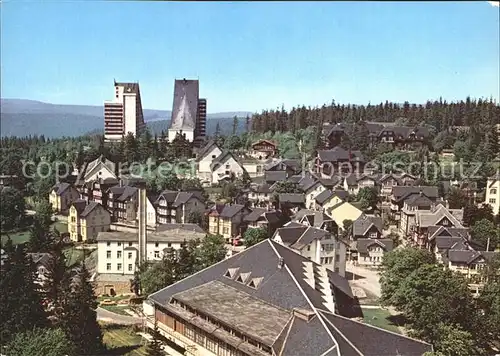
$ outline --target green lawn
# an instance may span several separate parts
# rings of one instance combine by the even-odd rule
[[[10,233],[1,233],[1,240],[2,244],[6,242],[7,240],[7,235],[9,235],[12,240],[13,244],[15,245],[27,242],[29,239],[29,228],[27,228],[21,231]],[[53,229],[54,227],[61,233],[69,232],[68,231],[67,224],[62,222],[54,222],[51,226]]]
[[[67,248],[63,251],[65,255],[66,259],[66,262],[67,266],[72,266],[79,262],[83,261],[84,257],[84,250],[73,248],[75,247],[71,247]]]
[[[389,319],[388,319],[391,315],[388,310],[380,309],[368,309],[364,308],[362,309],[364,316],[364,322],[371,325],[390,331],[397,333],[401,333],[397,325],[396,325]]]
[[[140,356],[146,356],[146,348],[143,341],[141,345],[142,338],[134,332],[131,327],[108,324],[100,324],[103,332],[103,340],[108,348],[108,354],[111,355]]]
[[[122,306],[114,305],[104,305],[100,304],[99,307],[100,307],[114,313],[126,316],[132,316],[124,311],[126,309],[130,307],[127,305]]]

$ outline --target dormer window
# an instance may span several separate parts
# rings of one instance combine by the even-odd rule
[[[250,276],[251,272],[247,272],[245,273],[241,273],[236,280],[238,282],[245,284],[248,280]]]
[[[263,279],[263,277],[259,277],[251,279],[249,283],[248,284],[249,287],[256,289],[259,287]]]
[[[235,277],[239,269],[240,268],[229,268],[224,275],[226,277],[232,279]]]

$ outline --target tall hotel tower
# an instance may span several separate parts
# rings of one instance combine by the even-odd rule
[[[104,101],[104,135],[105,141],[119,141],[130,132],[136,137],[145,126],[142,107],[139,85],[138,83],[118,83],[114,81],[115,93],[114,100]]]
[[[206,133],[206,99],[199,98],[199,80],[189,80],[185,79],[179,80],[175,80],[174,89],[174,95],[171,122],[168,132],[168,138],[171,143],[178,133],[183,134],[189,142],[200,141],[204,140]]]

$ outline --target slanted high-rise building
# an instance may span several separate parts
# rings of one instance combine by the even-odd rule
[[[118,83],[114,81],[115,91],[115,96],[113,100],[104,101],[104,137],[106,141],[119,141],[130,132],[136,137],[142,131],[145,126],[142,107],[139,85],[138,83]]]
[[[206,133],[206,99],[199,98],[199,80],[189,80],[185,79],[179,80],[175,80],[174,89],[174,95],[171,122],[168,132],[168,138],[170,142],[175,138],[178,133],[183,134],[190,143],[204,138]]]

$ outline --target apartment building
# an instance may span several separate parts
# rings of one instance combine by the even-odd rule
[[[390,208],[391,214],[395,220],[400,220],[401,215],[401,211],[404,205],[405,201],[411,198],[416,195],[419,196],[424,196],[434,203],[438,203],[439,196],[438,187],[434,186],[397,186],[392,188],[392,194],[390,198]]]
[[[463,229],[463,209],[448,209],[444,206],[439,204],[428,211],[416,211],[414,223],[410,227],[410,232],[407,237],[409,242],[414,245],[425,248],[429,248],[430,244],[430,233],[434,232],[437,227],[441,226],[449,228],[454,228]]]
[[[206,114],[207,100],[199,98],[199,80],[189,80],[185,79],[175,80],[171,122],[168,132],[168,138],[171,143],[178,134],[184,135],[188,142],[193,142],[197,139],[203,140],[206,132]]]
[[[338,146],[332,149],[326,150],[319,150],[316,152],[315,163],[315,172],[322,177],[329,178],[341,172],[344,173],[363,172],[365,163],[365,160],[360,150],[346,150]]]
[[[68,230],[70,235],[70,239],[75,242],[79,242],[92,241],[96,239],[99,232],[104,232],[109,231],[111,222],[111,217],[109,212],[100,204],[96,202],[90,202],[88,203],[84,200],[81,199],[74,202],[69,209],[68,226]]]
[[[49,194],[49,202],[55,212],[62,213],[67,213],[72,203],[80,198],[80,194],[78,190],[72,185],[68,183],[59,183],[54,186]]]
[[[500,172],[498,172],[493,176],[488,178],[486,188],[485,203],[490,205],[492,207],[494,215],[500,215]]]
[[[359,305],[346,279],[284,246],[271,240],[266,240],[177,283],[152,294],[144,304],[147,327],[153,328],[156,322],[161,335],[176,345],[177,352],[185,355],[256,356],[285,355],[393,355],[421,355],[433,349],[431,345],[349,319],[360,315]]]
[[[272,238],[275,241],[290,248],[305,257],[326,268],[338,273],[344,277],[345,275],[345,270],[347,243],[339,239],[337,235],[323,229],[304,225],[300,226],[293,225],[287,226],[277,229]]]
[[[260,140],[255,142],[251,145],[251,149],[249,154],[255,158],[260,160],[272,158],[276,155],[278,150],[278,146],[277,142],[269,140]]]
[[[100,232],[97,237],[98,257],[97,272],[100,274],[115,274],[133,276],[136,266],[138,260],[139,242],[138,234],[134,232]],[[153,232],[147,232],[146,255],[146,259],[151,261],[160,260],[163,256],[167,249],[179,250],[183,243],[198,239],[202,239],[206,234],[200,227],[194,224],[168,224],[168,225]]]
[[[232,239],[240,235],[242,235],[247,224],[244,220],[245,215],[250,214],[251,210],[243,205],[235,204],[228,204],[226,205],[217,205],[212,208],[208,215],[209,217],[209,233],[214,234],[218,234],[224,237],[227,243],[232,243]]]
[[[104,205],[108,204],[103,199],[104,194],[108,188],[119,183],[120,169],[119,165],[109,160],[102,155],[91,162],[86,162],[80,170],[75,183],[75,187],[79,190],[81,198],[87,201],[94,200]]]
[[[253,184],[250,186],[250,190],[248,195],[248,199],[250,203],[251,203],[253,207],[266,207],[270,206],[271,196],[272,198],[272,192],[270,188],[271,186],[265,182],[261,184]]]
[[[119,83],[114,81],[115,95],[113,99],[104,102],[104,137],[106,141],[119,141],[130,132],[135,136],[139,135],[145,126],[139,84],[137,83]]]
[[[378,183],[380,186],[380,194],[383,201],[390,201],[390,197],[393,192],[393,188],[399,186],[413,186],[416,181],[416,177],[405,173],[403,174],[394,174],[384,174],[379,178]]]
[[[157,206],[157,221],[159,224],[176,223],[188,223],[191,214],[196,213],[203,215],[206,209],[205,200],[200,191],[185,192],[181,192],[165,190],[160,194],[155,202],[155,206]]]

